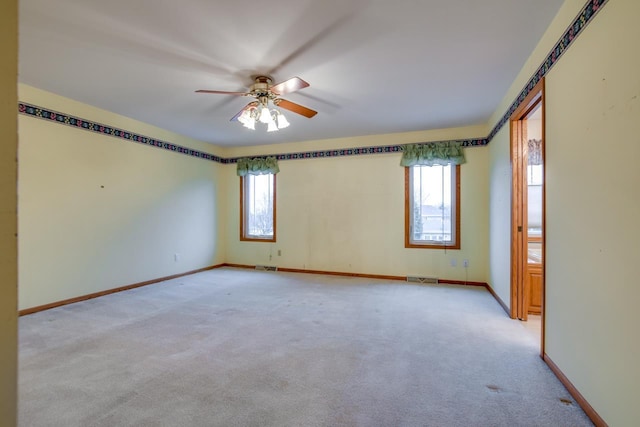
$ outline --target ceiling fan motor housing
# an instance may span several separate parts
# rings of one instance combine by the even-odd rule
[[[271,77],[263,76],[257,76],[254,80],[255,82],[250,89],[251,94],[257,97],[267,96],[270,95],[270,89],[272,81]]]

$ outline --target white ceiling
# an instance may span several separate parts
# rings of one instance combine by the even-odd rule
[[[253,145],[444,128],[486,123],[564,0],[273,0],[269,2],[249,0],[20,0],[20,30],[19,81],[40,88],[219,146]],[[290,128],[271,133],[257,125],[253,132],[230,120],[251,98],[193,93],[198,89],[245,91],[255,74],[269,74],[277,83],[297,75],[312,86],[283,97],[319,112],[312,120],[289,112]]]

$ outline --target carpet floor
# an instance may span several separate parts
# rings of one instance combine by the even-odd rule
[[[222,268],[24,316],[19,319],[19,425],[24,427],[55,426],[536,426],[590,426],[591,422],[540,358],[538,344],[520,322],[509,319],[486,289],[463,286],[425,285],[369,279],[245,270]]]

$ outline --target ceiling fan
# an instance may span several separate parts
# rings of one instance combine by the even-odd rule
[[[259,121],[268,125],[268,131],[278,130],[288,126],[289,124],[285,117],[278,110],[269,110],[269,101],[276,106],[309,118],[315,116],[317,112],[308,108],[293,102],[280,98],[281,95],[294,92],[309,86],[307,82],[298,77],[294,77],[274,85],[272,85],[272,79],[267,76],[259,75],[254,78],[254,82],[249,88],[249,92],[236,92],[209,90],[196,90],[197,93],[219,94],[237,96],[248,96],[257,99],[248,104],[234,116],[231,119],[231,121],[239,121],[246,127],[254,130],[255,122]]]

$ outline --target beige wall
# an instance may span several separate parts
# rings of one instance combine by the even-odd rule
[[[20,148],[19,197],[19,243],[20,309],[28,308],[104,290],[201,268],[224,262],[224,210],[219,207],[226,197],[226,185],[220,164],[23,115],[19,115]],[[19,96],[22,101],[103,123],[174,143],[210,152],[214,147],[24,85],[19,86]]]
[[[17,106],[18,22],[18,2],[14,0],[0,2],[0,50],[2,57],[0,64],[0,127],[2,131],[0,142],[0,425],[10,427],[16,424],[17,329],[17,241],[16,237],[17,227],[16,159],[17,149],[17,120],[15,114]]]
[[[640,392],[640,332],[640,323],[636,311],[640,295],[637,271],[640,237],[640,201],[638,197],[640,180],[640,51],[637,44],[640,39],[640,28],[637,24],[640,8],[638,0],[616,0],[607,5],[551,72],[547,80],[546,164],[547,172],[547,352],[606,421],[612,426],[640,425],[640,406],[636,403]]]
[[[639,322],[635,312],[640,295],[635,269],[640,238],[640,206],[637,187],[640,182],[640,169],[636,163],[640,156],[640,53],[637,48],[640,32],[636,19],[640,12],[640,3],[635,0],[609,1],[546,77],[546,200],[547,204],[546,325],[546,352],[605,421],[612,426],[640,425],[640,407],[636,404],[640,391],[640,371],[636,362],[640,359]],[[499,224],[508,217],[509,204],[495,202],[493,192],[506,189],[503,179],[508,167],[508,132],[504,128],[490,144],[491,184],[491,283],[502,296],[508,289],[508,257],[498,260],[497,248],[509,241],[503,235],[507,226]],[[568,0],[536,50],[522,73],[503,102],[504,107],[515,98],[515,91],[524,86],[526,80],[585,2]],[[505,111],[505,107],[496,112],[495,119]]]
[[[461,250],[404,249],[404,168],[399,166],[400,153],[359,156],[280,161],[280,172],[277,176],[277,243],[240,242],[239,237],[239,179],[235,174],[235,167],[229,165],[227,172],[229,181],[227,255],[227,262],[243,264],[266,264],[289,268],[387,275],[426,275],[447,279],[487,282],[488,168],[488,151],[486,147],[465,149],[467,161],[461,168]],[[486,129],[473,127],[403,135],[366,137],[326,141],[320,146],[335,148],[355,147],[446,139],[478,137]],[[308,147],[288,144],[281,146],[259,147],[260,154],[302,151]],[[469,259],[468,272],[463,268],[463,259]],[[233,155],[246,154],[243,150],[232,151]],[[451,267],[451,259],[457,260],[457,267]]]
[[[511,223],[511,178],[509,128],[507,124],[492,140],[489,145],[489,201],[489,283],[499,297],[506,305],[510,305],[510,289]]]

